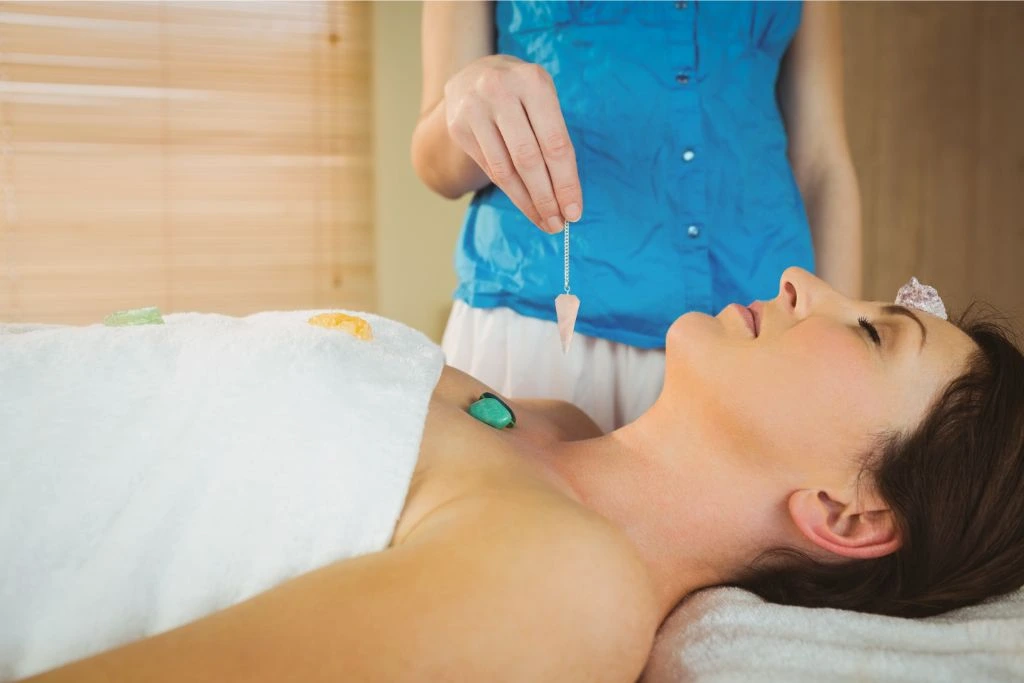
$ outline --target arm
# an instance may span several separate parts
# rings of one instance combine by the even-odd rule
[[[445,85],[449,78],[477,59],[494,53],[493,3],[487,0],[474,0],[463,2],[426,1],[422,5],[421,39],[422,43],[422,88],[420,116],[413,134],[411,152],[414,171],[429,188],[447,198],[453,199],[489,184],[490,180],[481,168],[448,134],[444,93]]]
[[[247,682],[299,680],[311,683],[346,680],[395,682],[433,680],[537,681],[548,680],[635,681],[643,668],[658,621],[645,570],[624,536],[553,499],[554,493],[535,487],[531,490],[496,488],[477,498],[456,500],[442,507],[396,548],[338,563],[300,577],[235,606],[175,630],[72,664],[39,677],[39,681],[92,683],[133,680]]]
[[[493,4],[486,2],[455,3],[427,2],[423,8],[423,88],[420,119],[414,131],[411,149],[413,167],[427,186],[445,197],[454,198],[494,182],[532,222],[547,233],[561,232],[564,219],[576,221],[582,214],[582,197],[574,150],[561,110],[553,79],[544,68],[509,55],[494,54]]]
[[[784,60],[778,83],[779,99],[789,138],[789,157],[808,212],[819,275],[846,296],[861,297],[862,262],[861,215],[859,189],[848,146],[843,109],[843,84],[840,9],[838,3],[815,2],[804,4],[801,25]]]

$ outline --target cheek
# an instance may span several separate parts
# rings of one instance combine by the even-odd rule
[[[838,334],[830,333],[794,339],[782,360],[779,371],[787,374],[789,380],[772,383],[768,390],[775,398],[769,409],[776,424],[776,438],[795,446],[794,455],[803,453],[830,461],[834,458],[859,454],[870,445],[871,435],[884,431],[888,425],[886,419],[888,394],[883,390],[884,378],[880,377],[881,366],[862,342],[846,332]]]
[[[870,444],[870,435],[885,429],[889,397],[882,387],[881,367],[866,344],[848,329],[802,325],[773,340],[761,343],[730,336],[717,319],[686,316],[675,321],[667,337],[666,386],[678,408],[698,412],[737,442],[736,446],[772,460],[779,458],[830,462],[835,458],[857,454]]]
[[[787,360],[795,378],[799,379],[801,384],[809,388],[818,387],[824,395],[833,396],[837,392],[847,391],[869,384],[879,365],[872,356],[870,348],[847,330],[840,329],[807,330],[808,334],[792,334],[791,339],[783,340],[784,350],[779,351]]]
[[[736,372],[746,373],[749,379],[742,387],[719,386],[722,401],[733,411],[730,422],[741,427],[752,451],[769,462],[786,462],[807,472],[840,465],[870,447],[872,434],[885,429],[885,406],[877,400],[880,366],[872,356],[869,348],[848,331],[814,330],[809,327],[805,330],[794,329],[771,344],[736,359]]]
[[[787,345],[791,364],[799,367],[793,371],[804,391],[808,392],[807,399],[829,399],[828,403],[834,403],[859,405],[863,396],[869,389],[880,367],[869,346],[847,329],[831,327],[824,329],[808,329],[806,334],[793,334]]]

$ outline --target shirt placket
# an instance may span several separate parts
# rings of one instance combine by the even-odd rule
[[[662,6],[668,14],[669,46],[666,79],[669,83],[673,128],[672,138],[675,149],[667,157],[670,161],[668,172],[673,187],[674,209],[670,225],[677,235],[676,240],[683,260],[681,276],[685,284],[688,309],[710,312],[712,302],[709,247],[709,230],[714,228],[707,223],[706,164],[699,88],[700,72],[697,26],[699,7],[696,0],[677,0]]]

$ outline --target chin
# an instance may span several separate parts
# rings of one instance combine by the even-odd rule
[[[670,343],[673,338],[688,337],[697,334],[707,334],[713,330],[719,323],[716,318],[707,314],[693,311],[685,313],[679,316],[671,325],[667,333],[666,346]]]
[[[686,358],[694,358],[713,344],[715,337],[721,335],[721,325],[714,317],[698,312],[688,312],[677,318],[670,327],[666,335],[665,346],[667,359],[673,357],[684,362]]]

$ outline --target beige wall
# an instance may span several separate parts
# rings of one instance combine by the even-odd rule
[[[877,3],[849,2],[843,4],[847,115],[851,149],[860,180],[864,212],[865,290],[873,298],[888,298],[911,273],[936,284],[955,312],[976,299],[992,304],[1024,329],[1024,179],[1024,3],[902,2]]]
[[[374,6],[374,138],[376,153],[375,209],[376,219],[377,308],[380,313],[419,329],[439,341],[450,306],[454,286],[453,251],[468,197],[452,203],[428,191],[412,170],[409,151],[411,133],[418,117],[421,80],[420,65],[420,4],[416,2],[376,2]]]

